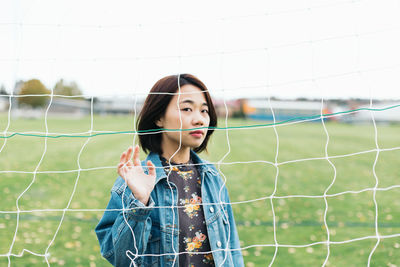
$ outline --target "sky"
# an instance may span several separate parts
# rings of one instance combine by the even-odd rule
[[[145,97],[155,82],[166,75],[182,73],[193,73],[205,83],[213,97],[230,99],[239,97],[328,98],[351,98],[355,97],[400,100],[400,11],[400,0],[362,0],[344,1],[334,0],[190,1],[116,1],[40,0],[35,1],[1,0],[0,5],[0,82],[9,92],[17,80],[40,79],[50,90],[60,78],[68,81],[75,81],[87,96]]]

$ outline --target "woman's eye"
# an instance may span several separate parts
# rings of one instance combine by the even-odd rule
[[[184,108],[180,110],[184,111],[188,111],[192,109],[190,108]],[[206,113],[210,112],[206,109],[202,110],[203,114],[205,111]]]

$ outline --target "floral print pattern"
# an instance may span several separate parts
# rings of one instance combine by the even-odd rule
[[[204,257],[203,262],[206,264],[214,265],[214,262],[212,253],[208,253],[210,254],[205,254]]]
[[[191,252],[195,251],[197,252],[199,250],[195,250],[202,247],[202,243],[206,240],[207,236],[203,234],[202,235],[201,230],[200,230],[196,232],[194,237],[193,238],[189,237],[184,237],[184,241],[186,244],[185,252],[186,251]],[[189,255],[192,256],[192,254]]]
[[[201,179],[196,168],[191,159],[187,164],[178,164],[171,161],[171,167],[168,160],[160,156],[161,161],[164,167],[165,172],[171,182],[175,184],[178,190],[179,220],[179,252],[185,252],[179,255],[179,266],[199,267],[202,266],[215,266],[215,265],[209,242],[206,224],[205,223],[202,203],[201,190]]]
[[[188,199],[189,198],[182,199],[182,198],[178,201],[180,201],[180,205],[185,205],[185,209],[184,210],[189,217],[192,218],[195,216],[198,216],[198,214],[200,210],[201,197],[197,196],[197,194],[196,192],[192,194],[192,198]]]

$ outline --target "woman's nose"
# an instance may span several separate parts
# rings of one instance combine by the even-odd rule
[[[193,123],[196,125],[204,125],[205,123],[205,119],[203,115],[202,116],[201,112],[195,112],[194,118],[193,119]]]

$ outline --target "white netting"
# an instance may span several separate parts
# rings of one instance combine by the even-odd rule
[[[111,129],[95,130],[94,98],[119,96],[134,99],[133,122],[136,123],[138,97],[144,97],[152,83],[163,74],[191,72],[202,73],[212,95],[223,99],[223,116],[215,133],[224,132],[227,146],[226,152],[216,161],[210,162],[216,165],[225,183],[231,178],[222,171],[224,167],[260,163],[274,168],[272,192],[259,197],[238,201],[239,197],[231,196],[233,206],[264,201],[271,206],[272,242],[246,244],[241,247],[242,252],[255,248],[267,247],[272,249],[263,263],[270,266],[278,260],[280,248],[312,248],[322,244],[324,248],[321,264],[325,266],[330,263],[332,245],[342,245],[368,240],[376,241],[373,247],[366,253],[368,266],[373,263],[374,255],[382,240],[389,239],[397,240],[394,246],[398,255],[399,226],[393,225],[394,233],[380,233],[380,206],[377,200],[377,192],[396,192],[400,187],[398,183],[380,187],[380,176],[376,169],[382,153],[400,151],[400,144],[392,142],[390,146],[381,146],[375,115],[384,112],[397,112],[400,102],[388,104],[382,108],[374,105],[374,99],[398,98],[398,70],[400,63],[396,36],[399,32],[400,26],[396,13],[399,9],[399,1],[333,1],[298,3],[292,1],[293,7],[267,5],[269,9],[243,15],[239,12],[205,19],[196,16],[192,19],[183,15],[178,19],[166,19],[156,22],[146,21],[142,23],[120,20],[116,23],[76,23],[60,18],[55,21],[37,20],[28,17],[25,7],[8,3],[5,7],[23,11],[23,16],[0,20],[0,29],[6,34],[13,30],[14,54],[0,53],[1,70],[10,66],[9,78],[0,81],[10,86],[19,79],[43,74],[27,71],[36,65],[48,65],[50,75],[42,77],[50,82],[57,78],[59,70],[68,71],[60,65],[73,66],[77,64],[94,67],[91,75],[104,74],[107,63],[126,69],[132,67],[135,74],[135,81],[116,92],[111,93],[103,88],[111,88],[109,81],[105,81],[101,93],[97,94],[95,89],[98,83],[90,87],[91,92],[78,96],[62,96],[54,94],[44,94],[51,98],[43,113],[45,130],[14,131],[11,126],[17,98],[39,95],[15,95],[13,90],[0,98],[7,99],[8,108],[5,112],[0,156],[5,153],[8,143],[15,138],[36,138],[44,140],[43,151],[33,170],[27,170],[22,166],[0,169],[0,178],[5,180],[12,175],[30,175],[31,179],[15,196],[15,209],[0,207],[0,215],[15,216],[15,225],[1,224],[7,231],[13,233],[7,251],[1,252],[0,258],[7,258],[9,266],[13,265],[13,257],[22,258],[26,253],[42,258],[50,266],[54,257],[50,252],[65,222],[66,213],[101,213],[107,210],[100,208],[71,208],[82,173],[116,169],[115,165],[83,167],[81,156],[94,139],[123,135],[130,138],[130,144],[136,144],[138,133],[133,130],[117,131]],[[323,200],[322,224],[326,235],[323,241],[304,242],[300,244],[281,242],[278,237],[279,227],[287,227],[287,223],[280,223],[277,214],[279,206],[277,201],[294,199]],[[332,242],[332,227],[334,220],[329,220],[331,198],[360,194],[372,191],[373,200],[374,234]],[[62,47],[62,37],[68,38],[71,31],[81,30],[99,36],[117,38],[132,31],[140,37],[145,37],[157,27],[168,27],[175,35],[171,35],[172,49],[164,51],[145,50],[148,39],[144,38],[142,42],[134,40],[142,45],[135,47],[137,53],[126,52],[127,47],[113,47],[113,52],[96,50],[88,55]],[[325,120],[361,113],[369,113],[375,147],[347,153],[330,154],[331,134]],[[282,168],[291,164],[313,162],[317,164],[325,160],[332,172],[330,181],[323,190],[323,194],[277,194]],[[323,155],[280,160],[281,143],[278,129],[315,121],[321,124],[325,138]],[[72,190],[65,194],[68,202],[62,208],[20,209],[20,201],[32,188],[38,175],[69,174],[74,175]],[[273,160],[226,160],[232,153],[230,131],[272,129],[276,144]],[[84,131],[49,131],[48,115],[55,97],[70,99],[80,97],[90,99],[90,128]],[[376,184],[356,190],[344,190],[334,193],[329,193],[338,178],[338,169],[335,160],[370,154],[376,155],[370,168]],[[21,215],[40,214],[45,217],[52,213],[58,213],[57,224],[53,228],[44,250],[33,250],[26,247],[16,252],[15,247],[21,226]],[[245,96],[255,96],[265,101],[265,107],[272,113],[273,123],[229,126],[227,100]],[[42,162],[46,155],[50,139],[84,139],[77,155],[76,168],[60,170],[55,169],[41,170]],[[287,121],[276,120],[276,114],[271,102],[274,96],[295,98],[301,96],[317,99],[321,104],[319,113]],[[37,55],[26,52],[24,36],[30,41],[29,31],[36,33],[43,29],[56,33],[55,50]],[[369,107],[325,114],[324,109],[332,97],[350,98],[360,96],[369,98]],[[195,29],[214,30],[213,43],[203,50],[195,46],[196,38],[190,34],[191,26]],[[341,15],[334,22],[328,23],[322,19],[331,12]],[[368,22],[371,15],[380,15],[381,23]],[[152,255],[138,255],[136,251],[130,251],[126,253],[132,258]],[[390,266],[394,260],[387,259],[377,263]],[[391,216],[398,219],[398,205]],[[30,147],[22,147],[20,153],[24,154]],[[238,39],[242,40],[240,45],[231,45]],[[240,64],[242,68],[232,69],[234,64]],[[101,3],[105,13],[108,4]],[[243,79],[233,78],[239,74],[243,74]],[[154,208],[174,209],[170,206]],[[290,18],[290,23],[279,24]],[[239,237],[245,240],[239,228]],[[6,39],[0,39],[5,43],[11,43]],[[162,67],[154,67],[158,61]],[[116,74],[116,80],[124,74]],[[347,85],[349,89],[337,89]],[[154,73],[145,75],[154,68]],[[309,72],[304,70],[308,63]],[[66,255],[56,255],[62,259]],[[253,30],[258,34],[250,35]],[[73,6],[68,6],[71,13]],[[375,10],[378,5],[383,8]],[[265,212],[261,209],[254,212]]]

